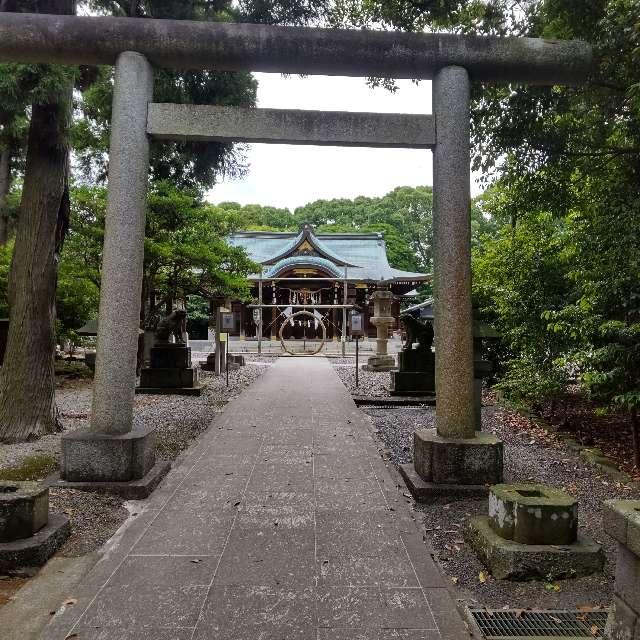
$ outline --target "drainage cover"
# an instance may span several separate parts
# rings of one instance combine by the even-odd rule
[[[535,638],[539,640],[557,638],[574,639],[591,638],[604,638],[604,630],[608,614],[608,610],[590,611],[586,612],[561,610],[534,611],[526,610],[503,610],[471,609],[470,613],[486,640],[513,640],[517,638]]]

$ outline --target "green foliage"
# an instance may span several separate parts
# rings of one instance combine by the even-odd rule
[[[563,332],[550,329],[548,312],[563,309],[574,288],[568,277],[570,266],[567,259],[567,238],[562,226],[548,214],[532,215],[518,226],[504,225],[494,239],[488,239],[473,252],[473,290],[475,299],[485,319],[499,330],[507,347],[505,364],[507,373],[502,385],[514,398],[528,402],[545,400],[557,395],[568,379],[568,370],[563,358],[571,339]]]
[[[594,45],[597,68],[586,87],[475,87],[473,112],[474,165],[496,180],[480,205],[500,222],[514,227],[478,250],[474,264],[475,290],[484,300],[484,311],[498,318],[512,354],[505,383],[514,391],[539,399],[558,392],[567,382],[567,370],[602,407],[628,410],[635,425],[640,404],[640,202],[637,188],[640,165],[640,4],[632,0],[585,0],[578,11],[571,0],[529,0],[517,23],[504,25],[526,35],[554,38],[584,38]],[[511,233],[518,240],[510,261],[505,238]],[[528,236],[535,251],[526,250],[521,241]],[[636,437],[636,460],[640,460],[640,443]],[[541,215],[546,219],[545,228],[540,228]]]
[[[11,241],[2,247],[0,244],[0,318],[7,318],[9,314],[9,308],[7,295],[8,293],[8,279],[13,249],[13,241]]]
[[[235,226],[235,219],[220,209],[202,202],[197,192],[178,188],[170,182],[164,181],[152,186],[148,198],[143,285],[144,324],[152,324],[164,308],[194,295],[209,297],[227,296],[243,298],[248,295],[247,275],[257,269],[241,249],[229,247],[223,239]],[[71,229],[62,253],[57,304],[62,333],[79,328],[89,319],[97,317],[106,198],[106,188],[82,186],[72,191]]]
[[[196,193],[178,189],[168,181],[155,184],[149,198],[149,211],[145,243],[145,274],[142,287],[147,293],[149,302],[145,320],[151,322],[161,305],[170,306],[174,301],[186,299],[190,295],[199,295],[209,298],[230,296],[245,299],[249,294],[247,275],[260,269],[249,259],[243,249],[228,246],[223,237],[230,231],[229,221],[217,208],[201,203]]]

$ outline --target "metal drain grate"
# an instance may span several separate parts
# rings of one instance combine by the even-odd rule
[[[471,609],[470,613],[486,640],[512,640],[516,638],[535,638],[539,639],[564,638],[603,638],[608,611],[558,611],[500,610],[494,611],[483,609]]]

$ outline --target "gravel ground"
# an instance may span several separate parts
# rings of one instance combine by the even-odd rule
[[[558,609],[573,608],[579,605],[607,606],[611,603],[615,562],[615,544],[603,529],[601,506],[604,500],[615,498],[640,499],[640,490],[636,487],[616,482],[585,462],[555,437],[512,410],[496,405],[492,394],[488,393],[483,401],[483,429],[499,435],[505,442],[505,481],[532,481],[561,487],[578,498],[580,531],[603,545],[607,558],[607,565],[602,575],[551,582],[540,581],[516,582],[494,579],[489,575],[483,583],[479,576],[485,570],[464,542],[462,532],[465,524],[472,515],[487,514],[487,499],[470,499],[450,502],[442,498],[428,505],[415,505],[416,515],[422,519],[426,534],[431,542],[438,561],[445,572],[458,587],[460,597],[471,604],[497,608],[501,607]],[[413,432],[418,428],[434,426],[434,409],[429,407],[382,408],[368,407],[365,411],[371,418],[382,446],[396,465],[411,461]],[[364,372],[367,386],[366,395],[383,396],[388,385],[389,374]],[[336,371],[348,388],[355,392],[353,369],[337,366]]]
[[[360,385],[356,387],[356,379],[355,358],[332,358],[331,361],[343,382],[349,391],[354,395],[374,397],[380,397],[389,396],[390,378],[390,372],[375,372],[365,371],[360,368],[358,375]],[[365,356],[360,358],[360,366],[366,363],[367,357],[371,354],[365,354]]]
[[[216,414],[221,412],[225,404],[254,381],[275,362],[275,358],[260,358],[252,355],[247,361],[247,366],[229,372],[229,388],[223,375],[219,378],[207,372],[200,372],[204,389],[201,397],[138,395],[135,402],[134,425],[155,425],[158,457],[173,460],[199,435],[208,428]],[[122,499],[114,496],[52,488],[50,492],[51,510],[68,514],[72,522],[72,535],[59,553],[66,556],[81,556],[96,550],[113,535],[128,515]],[[89,381],[73,381],[56,390],[56,398],[64,431],[71,431],[88,426],[91,406],[91,387]],[[0,446],[0,469],[18,467],[29,457],[36,455],[58,458],[60,453],[60,433],[46,436],[32,442]]]

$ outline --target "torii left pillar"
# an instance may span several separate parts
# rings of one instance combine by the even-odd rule
[[[149,159],[149,142],[146,131],[148,105],[153,95],[153,70],[144,56],[134,52],[124,52],[117,58],[112,112],[107,205],[103,256],[96,368],[94,382],[91,422],[88,430],[65,434],[62,438],[61,485],[88,490],[109,490],[130,498],[142,498],[149,494],[169,469],[168,462],[155,462],[155,435],[152,427],[133,427],[133,412],[136,378],[136,359],[139,331]]]

